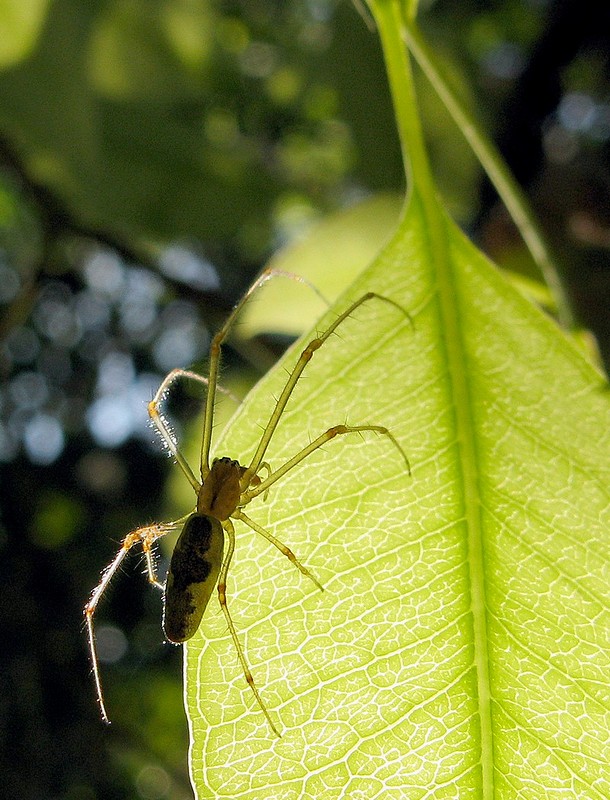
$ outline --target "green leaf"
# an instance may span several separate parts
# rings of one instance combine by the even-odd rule
[[[410,479],[392,442],[374,435],[337,437],[250,505],[246,513],[290,546],[326,587],[322,594],[265,540],[240,525],[228,586],[230,609],[260,692],[283,736],[273,737],[246,684],[217,602],[212,602],[186,654],[186,699],[192,736],[191,770],[198,797],[267,798],[591,798],[610,798],[610,617],[609,498],[610,404],[602,378],[552,322],[515,290],[440,211],[431,241],[429,209],[415,191],[394,239],[316,327],[319,332],[353,299],[370,290],[390,297],[413,315],[414,329],[393,306],[371,299],[312,358],[277,431],[266,457],[274,468],[331,425],[373,423],[387,426],[407,452],[413,469]],[[238,411],[215,451],[247,463],[301,343],[256,386]]]

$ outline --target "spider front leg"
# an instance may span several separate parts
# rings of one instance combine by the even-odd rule
[[[208,378],[208,392],[206,400],[200,459],[202,479],[206,477],[210,470],[210,454],[214,416],[215,393],[218,387],[218,378],[222,345],[227,338],[240,312],[251,296],[268,281],[275,277],[288,277],[308,286],[325,302],[327,301],[314,286],[301,276],[279,269],[268,267],[262,272],[236,304],[220,329],[214,336],[210,344]],[[258,472],[258,467],[252,473]]]
[[[304,370],[316,351],[320,349],[341,324],[357,309],[365,303],[374,299],[387,303],[400,311],[413,328],[413,321],[409,313],[396,302],[390,298],[375,292],[368,292],[356,300],[342,313],[321,333],[310,341],[303,350],[295,365],[290,372],[286,383],[276,402],[275,407],[264,430],[258,446],[250,464],[243,474],[242,481],[242,489],[246,490],[250,484],[251,477],[257,474],[276,429],[293,392]],[[389,436],[408,462],[404,453],[390,432],[382,426],[359,426],[363,430],[375,430]],[[336,426],[337,430],[346,427],[350,430],[358,430],[347,426]],[[265,488],[271,484],[268,479],[262,482]],[[326,441],[333,436],[327,436]],[[329,429],[328,433],[334,429]]]
[[[174,457],[197,494],[200,487],[200,483],[195,476],[190,466],[178,448],[173,435],[167,423],[160,410],[161,403],[167,394],[172,384],[179,378],[187,378],[203,384],[214,394],[216,387],[215,382],[210,390],[210,381],[203,376],[189,370],[177,368],[171,371],[162,382],[154,397],[148,404],[149,417],[161,436],[168,450]],[[207,474],[202,476],[202,480]]]
[[[98,605],[111,580],[134,545],[141,543],[146,561],[148,582],[163,591],[163,585],[158,581],[152,552],[153,543],[172,529],[175,523],[156,524],[136,529],[128,534],[123,540],[121,547],[113,560],[104,571],[100,581],[93,591],[90,599],[84,609],[90,655],[98,702],[102,718],[105,723],[110,722],[104,703],[94,625],[94,617]]]

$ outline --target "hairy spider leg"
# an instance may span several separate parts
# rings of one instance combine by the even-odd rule
[[[182,378],[190,379],[205,385],[210,393],[208,378],[186,369],[177,368],[170,371],[159,387],[153,398],[148,404],[148,411],[150,419],[157,429],[168,449],[197,493],[201,485],[195,476],[190,466],[178,448],[173,435],[160,411],[160,407],[171,386],[177,379]],[[239,401],[232,392],[219,385],[215,385],[213,392],[217,390],[227,395],[237,402]]]
[[[115,557],[102,574],[101,580],[93,591],[84,611],[87,629],[89,648],[96,691],[102,719],[106,724],[110,722],[106,709],[103,697],[94,625],[94,616],[100,600],[113,577],[130,551],[136,544],[140,543],[145,556],[148,582],[162,591],[164,586],[158,581],[152,551],[152,546],[154,542],[175,528],[183,520],[178,520],[170,523],[150,525],[136,529],[125,536]]]
[[[256,475],[282,415],[299,379],[313,355],[328,339],[345,320],[360,306],[372,299],[378,299],[395,307],[403,314],[413,327],[412,317],[394,300],[374,292],[368,292],[355,301],[342,313],[317,337],[311,340],[304,349],[289,375],[288,379],[278,399],[268,422],[264,429],[260,442],[249,466],[244,472],[241,482],[242,489],[247,490],[250,485],[251,478]],[[389,434],[397,446],[397,442],[385,428],[383,432]],[[267,478],[261,485],[270,485]]]

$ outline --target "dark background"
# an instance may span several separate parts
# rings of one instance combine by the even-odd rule
[[[150,800],[190,797],[186,766],[187,735],[181,699],[180,652],[162,643],[159,596],[145,585],[138,557],[114,585],[99,618],[104,680],[113,726],[103,727],[96,707],[82,624],[82,607],[121,538],[130,528],[167,515],[163,489],[172,466],[146,424],[145,403],[171,366],[204,366],[209,336],[272,252],[325,215],[378,191],[403,191],[402,168],[377,39],[351,5],[322,0],[271,2],[57,0],[46,5],[24,2],[22,18],[6,14],[0,49],[0,538],[2,585],[0,593],[0,783],[8,797],[83,800],[141,797]],[[594,2],[504,0],[494,3],[443,0],[421,18],[426,37],[525,188],[548,236],[579,323],[595,333],[605,362],[610,358],[608,307],[610,296],[610,97],[609,60],[610,12]],[[460,224],[502,266],[537,277],[515,230],[452,123],[420,75],[417,79],[433,165],[446,203]],[[172,408],[186,421],[199,409],[194,392],[176,391]],[[262,371],[262,364],[227,347],[226,361],[232,368]],[[274,354],[282,342],[267,340],[265,350]]]

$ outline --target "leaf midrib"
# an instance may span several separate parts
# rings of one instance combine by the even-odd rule
[[[456,276],[453,271],[448,239],[450,222],[438,202],[417,110],[417,102],[410,65],[402,40],[403,8],[399,0],[389,2],[372,2],[370,6],[377,23],[383,50],[405,164],[410,195],[398,229],[407,224],[409,207],[416,203],[421,205],[430,263],[436,267],[440,323],[443,329],[438,339],[444,343],[444,353],[448,369],[449,390],[455,412],[456,439],[465,519],[467,527],[467,558],[473,620],[474,664],[476,671],[481,743],[482,800],[492,800],[494,792],[492,727],[485,580],[481,511],[482,507],[476,456],[477,452],[473,408],[464,369],[465,349],[461,334],[460,314],[456,300],[458,296]]]
[[[493,738],[488,637],[488,615],[486,602],[485,553],[481,513],[482,507],[477,454],[477,444],[471,395],[465,368],[466,354],[462,333],[464,327],[460,319],[458,283],[455,275],[449,250],[448,225],[453,224],[447,218],[433,193],[418,195],[414,190],[410,202],[420,202],[427,225],[427,242],[431,264],[435,267],[441,334],[438,339],[443,345],[455,425],[458,458],[457,473],[461,478],[461,491],[457,493],[463,497],[464,513],[467,529],[467,562],[469,569],[468,582],[470,590],[473,627],[474,663],[476,674],[481,744],[480,758],[482,781],[482,799],[491,800],[494,795],[493,756]]]

